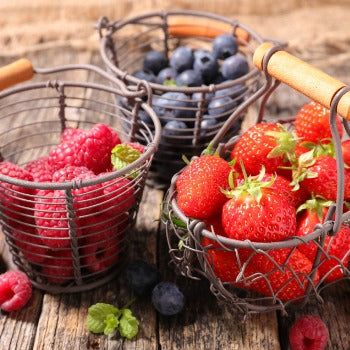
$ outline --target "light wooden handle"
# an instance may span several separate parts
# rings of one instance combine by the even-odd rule
[[[5,89],[11,86],[24,81],[32,78],[34,74],[34,70],[31,62],[27,59],[20,59],[8,65],[0,67],[0,91]]]
[[[196,36],[202,37],[213,38],[212,39],[221,34],[232,33],[232,27],[229,23],[225,23],[216,21],[212,21],[207,19],[203,20],[199,19],[194,20],[190,18],[185,18],[180,17],[178,18],[169,18],[169,34],[177,37],[181,37]],[[238,26],[236,29],[234,34],[237,38],[242,39],[243,42],[249,42],[250,38],[250,34],[245,30]]]
[[[267,64],[267,72],[273,77],[279,80],[313,100],[320,103],[329,109],[335,95],[342,87],[346,86],[346,84],[332,77],[309,64],[282,50],[272,54]],[[253,57],[253,62],[259,69],[263,70],[263,60],[265,55],[270,48],[274,46],[272,43],[262,43],[256,50]],[[350,92],[346,92],[341,98],[337,106],[337,113],[346,119],[350,121]]]

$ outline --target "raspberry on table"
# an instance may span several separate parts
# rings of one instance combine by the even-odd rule
[[[7,312],[11,312],[22,308],[27,303],[30,298],[32,294],[32,285],[28,277],[24,272],[15,270],[10,270],[0,275],[0,308]]]
[[[328,341],[329,333],[327,327],[320,317],[316,315],[307,315],[298,319],[292,326],[290,330],[289,337],[290,344],[292,350],[321,350],[325,349]]]

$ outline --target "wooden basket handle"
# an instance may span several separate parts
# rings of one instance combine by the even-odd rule
[[[329,108],[334,97],[337,92],[346,85],[346,84],[332,77],[309,64],[282,50],[272,53],[266,65],[267,73],[271,76],[300,92],[311,99]],[[253,57],[253,62],[260,70],[264,70],[263,65],[263,61],[265,56],[274,44],[267,42],[260,45],[256,50]],[[345,119],[350,120],[350,92],[346,92],[340,99],[337,106],[337,113]]]
[[[5,89],[18,83],[31,79],[34,75],[34,70],[31,62],[27,59],[22,58],[0,68],[0,91]]]
[[[193,19],[184,17],[179,17],[175,18],[169,18],[169,34],[178,37],[183,37],[196,36],[203,37],[212,38],[212,39],[221,34],[228,33],[232,33],[232,26],[231,24],[207,19],[203,20],[197,18],[194,23]],[[238,26],[237,26],[234,34],[237,38],[242,39],[243,42],[249,42],[250,38],[250,34],[244,29]]]

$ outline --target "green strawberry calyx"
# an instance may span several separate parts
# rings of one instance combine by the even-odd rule
[[[269,181],[261,181],[265,175],[265,168],[263,165],[259,174],[255,176],[248,176],[241,161],[241,166],[244,179],[243,183],[235,186],[234,182],[234,178],[237,174],[232,170],[229,175],[229,182],[230,190],[225,190],[221,189],[221,192],[229,198],[237,197],[243,194],[250,194],[259,204],[263,194],[261,189],[270,187],[274,182],[276,177],[273,175]]]
[[[327,138],[325,139],[319,140],[319,142],[318,143],[314,143],[309,141],[302,142],[301,141],[300,146],[304,147],[310,150],[314,150],[314,157],[319,157],[325,155],[335,158],[335,150],[333,142],[331,138]]]
[[[324,208],[328,208],[335,202],[326,199],[323,197],[318,195],[314,197],[314,194],[312,194],[311,198],[297,208],[296,213],[298,213],[304,210],[306,210],[315,211],[320,221],[321,222],[322,222],[323,216],[323,210]]]

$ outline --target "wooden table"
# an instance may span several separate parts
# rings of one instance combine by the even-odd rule
[[[53,295],[35,290],[29,303],[21,310],[8,315],[2,315],[0,319],[0,350],[55,349],[59,350],[98,349],[160,349],[165,350],[186,349],[193,350],[206,349],[211,350],[218,349],[223,350],[227,349],[248,350],[267,349],[271,350],[288,349],[288,329],[295,319],[305,314],[319,314],[326,323],[330,333],[329,350],[341,349],[350,350],[350,287],[348,283],[338,284],[324,293],[324,303],[310,305],[296,312],[290,312],[287,317],[275,312],[267,314],[254,314],[245,319],[226,306],[219,304],[210,292],[206,281],[193,281],[175,275],[169,263],[164,231],[160,221],[160,206],[164,195],[164,191],[146,186],[135,229],[130,233],[131,239],[130,259],[141,258],[158,266],[164,280],[176,281],[183,290],[187,300],[186,308],[181,314],[169,318],[158,315],[148,298],[137,299],[131,308],[140,321],[140,332],[134,340],[123,340],[115,333],[109,336],[92,334],[85,327],[85,323],[88,307],[97,302],[104,302],[122,306],[134,296],[125,287],[123,278],[119,276],[105,286],[84,293]],[[55,66],[66,63],[89,62],[101,65],[98,55],[73,50],[64,46],[42,52],[32,52],[27,55],[37,67]],[[13,267],[1,234],[0,252],[8,268]],[[0,65],[8,63],[17,57],[0,58]]]

